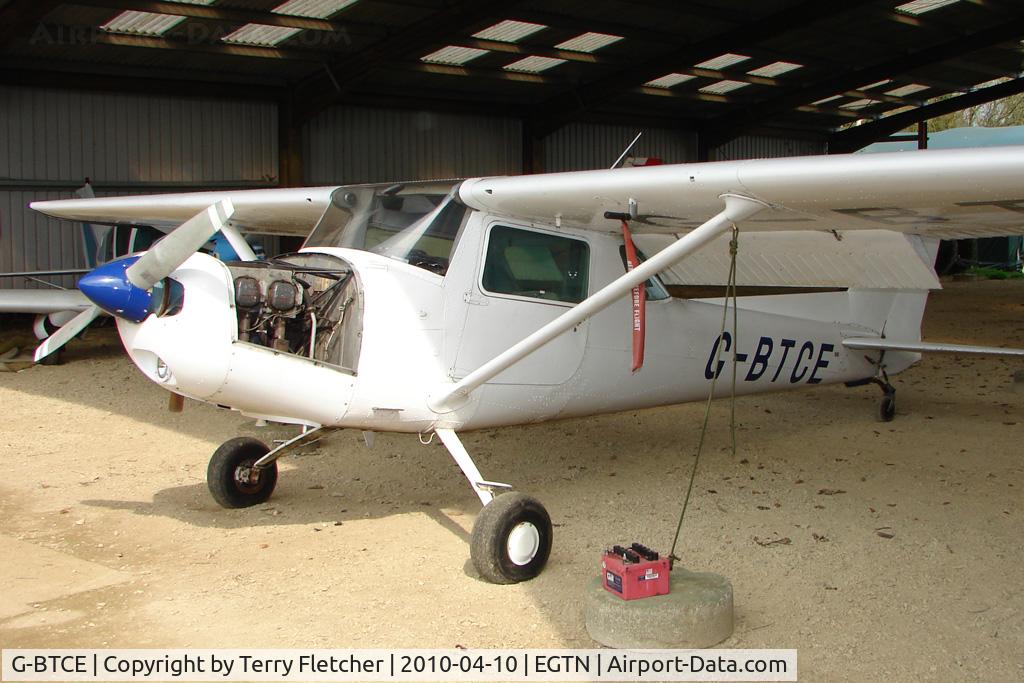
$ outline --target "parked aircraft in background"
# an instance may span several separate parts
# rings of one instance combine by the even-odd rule
[[[828,384],[877,382],[883,389],[882,418],[891,419],[896,405],[888,376],[910,367],[924,350],[1020,354],[1024,351],[920,342],[920,325],[928,291],[940,286],[932,268],[938,239],[1024,233],[1024,149],[1009,148],[886,155],[827,156],[660,166],[448,182],[223,192],[38,202],[32,208],[65,219],[107,224],[181,224],[146,253],[109,262],[80,279],[80,288],[93,304],[39,347],[39,356],[51,353],[102,311],[114,316],[131,359],[148,378],[169,391],[303,429],[295,438],[273,449],[252,438],[232,438],[215,451],[208,467],[208,485],[217,502],[231,508],[265,502],[277,483],[276,458],[337,428],[439,436],[484,505],[472,530],[471,557],[482,577],[493,582],[518,582],[540,573],[551,549],[552,525],[542,503],[483,477],[457,435],[463,431],[692,401],[706,397],[715,378],[735,374],[737,393],[745,394]],[[668,296],[669,286],[723,284],[733,263],[729,243],[737,238],[737,285],[812,288],[816,291],[739,298],[738,332],[723,324],[723,298],[686,299]],[[239,232],[286,230],[310,232],[299,253],[255,262]],[[195,251],[219,230],[231,241],[242,260],[226,263]],[[716,395],[727,395],[731,382],[721,382]]]
[[[146,250],[165,235],[168,226],[163,230],[146,225],[128,224],[101,225],[82,222],[80,226],[84,260],[87,268],[73,269],[24,271],[0,273],[0,278],[15,278],[37,282],[49,289],[0,289],[0,313],[27,313],[37,315],[32,329],[38,340],[44,340],[55,330],[66,324],[81,312],[91,308],[92,303],[79,289],[67,289],[49,282],[50,278],[68,275],[82,275],[108,262]],[[224,236],[213,235],[211,251],[223,260],[237,260],[238,256]],[[75,193],[81,199],[91,199],[95,197],[89,178]],[[38,362],[51,365],[59,362],[62,345],[49,355],[37,358]],[[262,248],[256,247],[256,254],[263,259]]]

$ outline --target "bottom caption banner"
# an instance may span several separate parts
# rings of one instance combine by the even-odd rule
[[[546,681],[797,681],[797,650],[790,649],[732,650],[466,649],[351,649],[312,650],[140,649],[5,649],[2,653],[2,681]]]

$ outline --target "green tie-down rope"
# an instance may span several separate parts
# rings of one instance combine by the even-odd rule
[[[738,321],[736,279],[738,244],[738,228],[733,224],[732,231],[732,238],[729,244],[730,256],[730,267],[726,289],[725,304],[723,308],[722,322],[714,365],[715,371],[713,375],[694,463],[690,474],[688,486],[679,518],[669,557],[673,562],[679,559],[675,553],[692,492],[708,427],[711,407],[719,374],[718,368],[722,353],[722,337],[726,329],[730,296],[732,300],[733,320],[732,347],[732,381],[730,426],[731,430],[732,454],[736,456],[736,429],[735,412],[737,377]]]

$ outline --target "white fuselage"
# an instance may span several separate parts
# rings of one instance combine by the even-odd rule
[[[371,252],[336,248],[316,249],[345,259],[357,274],[363,299],[361,349],[354,373],[316,360],[239,341],[231,275],[226,266],[210,256],[195,254],[173,274],[186,289],[183,311],[171,317],[151,317],[140,324],[118,319],[119,331],[133,360],[150,379],[176,392],[274,421],[381,431],[426,432],[439,427],[468,430],[678,403],[706,398],[715,372],[720,374],[716,394],[728,395],[732,386],[734,347],[738,354],[736,390],[743,394],[859,380],[875,376],[877,355],[843,348],[843,337],[877,335],[901,294],[892,292],[849,291],[741,298],[737,334],[733,340],[731,312],[723,335],[722,301],[668,299],[647,302],[646,358],[642,369],[631,373],[632,311],[628,296],[560,336],[472,393],[466,403],[448,412],[436,412],[427,404],[432,396],[574,306],[540,297],[488,293],[481,276],[490,230],[497,225],[566,236],[586,242],[589,252],[588,293],[593,293],[624,273],[621,235],[614,232],[572,231],[473,212],[461,231],[445,277]],[[885,358],[888,372],[899,372],[918,359],[914,354],[889,353]]]

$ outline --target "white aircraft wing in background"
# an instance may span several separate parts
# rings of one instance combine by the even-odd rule
[[[38,201],[30,204],[31,208],[53,217],[89,223],[147,225],[167,231],[177,227],[206,208],[220,201],[229,200],[237,209],[229,225],[245,232],[256,232],[264,234],[306,236],[324,213],[330,202],[335,187],[313,188],[281,188],[259,190],[222,191],[67,200]]]
[[[47,289],[21,289],[17,290],[0,290],[0,313],[24,313],[47,314],[56,313],[64,311],[81,311],[90,307],[91,303],[79,290]]]

